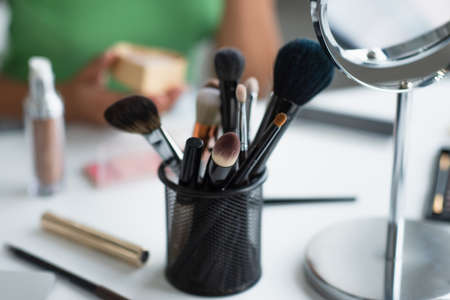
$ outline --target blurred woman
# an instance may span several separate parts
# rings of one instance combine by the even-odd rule
[[[28,58],[36,55],[48,57],[52,62],[58,89],[65,100],[66,118],[70,121],[81,121],[103,125],[103,112],[105,108],[122,97],[125,93],[110,88],[106,79],[109,70],[117,58],[114,52],[107,49],[117,42],[121,41],[176,50],[191,59],[196,45],[205,38],[214,38],[216,47],[231,46],[240,49],[246,57],[246,67],[244,78],[251,76],[257,77],[264,93],[270,89],[272,66],[277,51],[280,45],[280,39],[275,10],[275,0],[141,0],[129,1],[111,0],[106,2],[85,0],[68,1],[52,0],[40,1],[9,1],[11,20],[9,31],[9,45],[6,59],[0,73],[0,117],[20,118],[22,114],[22,102],[27,93]],[[153,99],[161,111],[169,109],[180,93],[182,87],[175,87],[163,95],[146,95]]]

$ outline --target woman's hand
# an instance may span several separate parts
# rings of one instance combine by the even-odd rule
[[[86,66],[75,76],[70,80],[58,86],[58,89],[61,93],[65,101],[66,113],[66,117],[68,121],[79,121],[101,125],[107,124],[102,115],[108,106],[128,95],[123,93],[108,90],[106,84],[107,76],[108,72],[117,60],[118,58],[117,54],[112,51],[108,51],[95,59]],[[158,108],[159,112],[167,111],[171,108],[182,91],[182,88],[175,88],[170,90],[164,95],[144,95],[152,100]]]

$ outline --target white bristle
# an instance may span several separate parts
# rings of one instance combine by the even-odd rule
[[[247,98],[247,91],[246,87],[242,84],[238,84],[236,90],[236,97],[239,102],[245,102]]]
[[[245,82],[245,84],[247,88],[248,92],[250,95],[255,94],[257,95],[259,92],[259,85],[258,80],[254,77],[249,77]]]
[[[196,111],[196,119],[197,123],[205,125],[217,125],[218,116],[220,113],[220,93],[218,89],[206,87],[200,89],[197,96]]]

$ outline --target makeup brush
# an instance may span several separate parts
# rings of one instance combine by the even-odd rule
[[[192,217],[194,209],[193,209],[195,198],[191,197],[180,191],[177,191],[176,196],[176,201],[173,206],[172,217],[172,223],[169,237],[171,246],[168,248],[169,252],[169,257],[177,257],[189,238],[192,225]],[[185,144],[184,153],[179,176],[178,185],[180,187],[196,188],[198,183],[199,173],[204,144],[200,138],[190,137]],[[183,226],[177,226],[177,222],[183,222]]]
[[[40,268],[48,271],[53,272],[66,279],[67,279],[74,284],[87,291],[94,294],[101,299],[116,300],[126,300],[129,299],[105,287],[88,280],[80,276],[58,266],[52,263],[30,253],[22,249],[16,247],[12,245],[6,245],[7,249],[14,255],[19,258],[28,262]]]
[[[231,131],[236,131],[237,127],[236,109],[237,103],[235,96],[235,89],[245,67],[245,59],[239,50],[232,48],[223,48],[216,52],[214,60],[215,70],[219,81],[219,85],[221,101],[221,119],[223,131],[225,133]]]
[[[300,108],[330,84],[332,80],[334,72],[334,65],[322,49],[318,43],[304,39],[295,39],[282,47],[279,51],[275,62],[274,73],[274,91],[269,104],[264,115],[257,133],[251,147],[258,147],[262,137],[268,125],[274,118],[276,114],[281,112],[286,113],[288,118],[285,125],[277,136],[276,142],[272,143],[268,151],[272,152],[273,150],[293,119],[298,115]],[[270,156],[270,152],[259,164],[253,173],[257,174],[261,173],[265,167],[265,163]]]
[[[208,162],[205,178],[205,184],[213,188],[218,189],[222,187],[231,174],[234,168],[234,166],[239,156],[240,150],[240,142],[238,136],[233,132],[228,132],[221,136],[217,141],[214,147],[209,161]]]
[[[204,145],[208,146],[209,141],[211,138],[215,138],[220,120],[220,107],[221,103],[219,90],[214,88],[205,87],[200,89],[197,96],[196,109],[196,121],[195,126],[193,132],[193,137],[197,137],[203,140]]]
[[[280,49],[276,58],[274,70],[274,91],[255,138],[255,142],[261,136],[265,129],[277,113],[282,112],[287,113],[289,119],[297,113],[299,108],[330,84],[333,77],[334,69],[334,65],[323,51],[321,47],[318,43],[304,39],[296,39],[289,42]]]
[[[141,134],[153,147],[160,156],[163,161],[167,162],[173,171],[178,175],[183,154],[179,148],[173,140],[162,127],[157,109],[154,103],[149,99],[143,96],[134,95],[125,98],[116,102],[106,109],[104,116],[107,122],[114,127],[127,132]]]
[[[206,82],[203,87],[205,87],[219,89],[219,80],[216,78],[209,78]]]
[[[287,120],[287,115],[284,113],[278,113],[270,126],[266,130],[262,136],[260,144],[256,147],[252,148],[247,158],[241,165],[237,172],[224,184],[224,189],[225,189],[231,186],[238,186],[248,182],[250,175],[261,160],[264,160],[267,155],[271,155],[269,151],[273,142],[275,142],[277,135],[285,124]]]
[[[242,84],[238,84],[236,90],[236,97],[238,101],[238,108],[237,112],[238,116],[238,130],[240,141],[240,146],[239,163],[241,163],[245,160],[247,156],[248,146],[248,132],[247,127],[248,129],[247,114],[246,109],[247,91],[246,87]]]
[[[252,133],[250,129],[251,129],[250,123],[251,117],[251,113],[253,109],[256,104],[258,98],[259,88],[258,80],[254,77],[249,77],[244,83],[247,89],[247,93],[248,97],[246,105],[247,111],[247,122],[248,124],[247,129],[249,140]]]

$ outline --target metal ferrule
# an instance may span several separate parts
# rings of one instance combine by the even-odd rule
[[[183,154],[177,145],[173,140],[166,132],[162,127],[161,127],[148,134],[143,135],[147,140],[153,147],[160,156],[163,161],[167,163],[176,174],[179,174]]]
[[[239,128],[240,146],[240,150],[243,151],[247,151],[248,147],[248,141],[247,120],[247,116],[246,107],[245,103],[239,103],[239,108],[238,112],[239,116]]]

